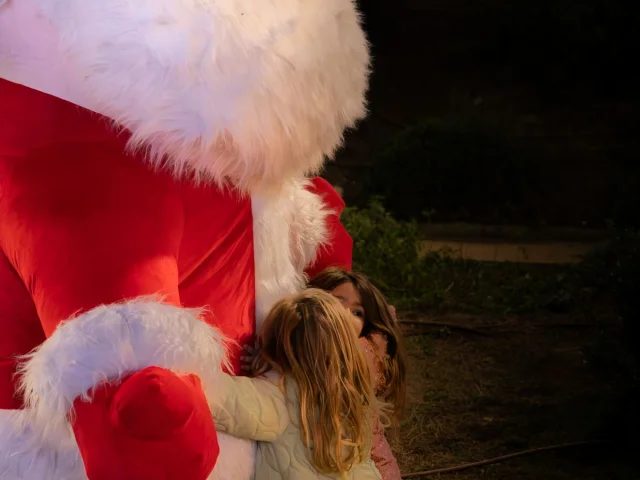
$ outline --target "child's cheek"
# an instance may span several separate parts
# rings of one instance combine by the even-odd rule
[[[352,322],[352,324],[355,330],[357,335],[360,336],[362,332],[363,328],[363,321],[360,317],[356,317],[356,316],[352,314],[351,316]]]

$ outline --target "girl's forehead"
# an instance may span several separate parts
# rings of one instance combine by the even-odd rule
[[[361,297],[358,291],[352,283],[346,282],[333,289],[331,293],[335,296],[343,300],[356,303],[361,303]]]

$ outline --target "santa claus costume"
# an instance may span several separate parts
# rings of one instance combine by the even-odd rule
[[[238,373],[238,345],[251,341],[258,324],[275,300],[302,287],[305,273],[331,265],[350,266],[351,240],[338,219],[344,205],[335,191],[321,179],[306,180],[340,144],[344,130],[363,116],[369,57],[353,1],[349,0],[0,0],[0,479],[5,480],[203,480],[207,478],[242,480],[252,477],[254,445],[215,432],[206,399],[228,354],[229,368]]]

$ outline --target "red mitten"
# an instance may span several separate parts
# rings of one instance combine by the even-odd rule
[[[219,453],[219,446],[212,416],[198,377],[193,375],[179,376],[168,370],[157,367],[148,367],[124,379],[120,385],[105,383],[98,387],[89,402],[78,398],[74,403],[73,428],[89,480],[205,480],[213,470]]]

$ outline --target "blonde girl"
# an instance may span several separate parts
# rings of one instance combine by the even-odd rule
[[[263,324],[258,340],[258,349],[253,363],[254,377],[235,377],[224,374],[211,406],[218,430],[240,437],[259,441],[255,480],[334,478],[368,480],[382,478],[370,457],[371,433],[371,418],[377,408],[366,361],[359,344],[352,317],[332,295],[317,289],[310,289],[280,301],[273,308]]]
[[[395,317],[395,310],[388,304],[380,291],[362,274],[337,268],[331,268],[323,271],[311,280],[308,285],[329,292],[339,300],[345,308],[352,313],[368,363],[375,393],[385,405],[385,410],[391,420],[391,425],[396,432],[404,409],[406,394],[406,363],[401,331]],[[400,480],[401,476],[397,462],[386,438],[382,423],[376,418],[373,431],[371,455],[384,480]]]

